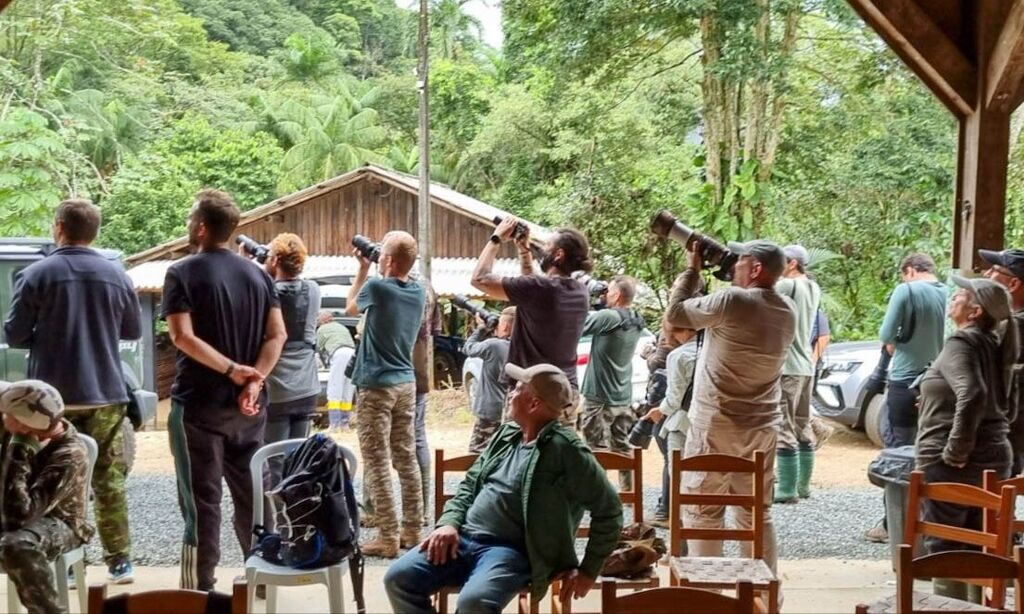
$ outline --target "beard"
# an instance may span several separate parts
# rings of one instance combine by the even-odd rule
[[[547,273],[550,269],[554,267],[558,264],[555,260],[554,256],[549,252],[545,252],[541,253],[540,268],[542,272]]]

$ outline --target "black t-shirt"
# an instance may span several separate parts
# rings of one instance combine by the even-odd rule
[[[166,274],[163,291],[162,316],[190,312],[194,334],[237,364],[254,365],[264,340],[269,311],[279,305],[272,279],[264,270],[227,249],[221,249],[192,255],[170,266]],[[172,390],[172,399],[182,404],[187,410],[229,408],[236,412],[239,388],[226,376],[198,363],[179,351],[177,355],[176,375]],[[266,407],[266,390],[261,393],[260,406]]]
[[[548,363],[561,368],[565,373],[573,387],[578,389],[577,376],[577,348],[589,309],[589,294],[584,284],[572,278],[530,275],[517,277],[507,277],[503,279],[503,286],[511,304],[517,307],[515,322],[511,338],[508,359],[509,363],[526,368],[537,364]]]

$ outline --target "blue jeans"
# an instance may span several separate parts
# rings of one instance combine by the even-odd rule
[[[393,610],[405,614],[434,612],[430,597],[444,587],[461,587],[457,597],[456,611],[460,614],[499,613],[521,591],[529,584],[531,578],[529,561],[525,553],[509,546],[483,542],[460,534],[458,557],[442,565],[433,565],[426,559],[426,553],[416,548],[409,551],[389,568],[384,578],[384,585]]]

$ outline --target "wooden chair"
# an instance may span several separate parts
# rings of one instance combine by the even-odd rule
[[[923,471],[913,471],[911,475],[903,546],[909,548],[905,556],[901,545],[900,556],[908,557],[907,563],[913,558],[913,546],[921,535],[982,547],[984,554],[1005,558],[1009,555],[1016,491],[1012,486],[1003,486],[998,494],[980,487],[959,483],[925,483]],[[982,531],[920,520],[920,503],[924,499],[983,509],[986,524]],[[1000,610],[1005,604],[1005,582],[1002,576],[974,575],[974,569],[965,568],[954,574],[936,576],[963,580],[987,588],[984,607]],[[949,611],[978,609],[979,605],[926,593],[914,593],[913,602],[918,609]],[[899,594],[868,605],[857,605],[857,613],[897,612]],[[972,552],[966,551],[955,551],[958,555]]]
[[[234,582],[232,596],[191,590],[165,590],[151,591],[107,597],[107,586],[103,584],[90,585],[88,592],[88,614],[246,614],[247,585],[244,581]]]
[[[456,494],[446,492],[444,486],[444,477],[446,473],[466,473],[479,456],[474,453],[445,459],[444,449],[436,449],[435,453],[434,466],[434,506],[435,522],[441,517],[445,504]],[[518,609],[520,614],[539,614],[539,600],[532,599],[529,587],[518,595]],[[443,587],[435,596],[435,608],[439,614],[448,614],[448,596],[458,593],[458,587]]]
[[[1008,486],[1015,488],[1015,494],[1018,496],[1024,496],[1024,475],[1013,477],[1003,480],[999,480],[994,470],[989,470],[984,472],[983,479],[983,487],[988,491],[997,494],[1001,494],[1002,488]],[[1024,533],[1024,521],[1011,517],[1010,536],[1010,540],[1012,543],[1012,535],[1018,533]],[[994,511],[989,510],[986,514],[986,518],[987,526],[995,526],[997,516]]]
[[[780,582],[764,560],[764,514],[766,505],[765,476],[765,454],[759,450],[752,459],[720,454],[704,454],[683,459],[679,450],[673,450],[671,457],[672,490],[670,494],[670,585],[714,589],[726,589],[734,587],[737,581],[750,582],[756,592],[766,594],[767,600],[764,606],[769,614],[777,614]],[[682,509],[684,505],[734,506],[752,510],[752,525],[750,529],[687,528],[682,523]],[[685,472],[751,473],[753,486],[751,494],[706,494],[681,492],[681,476]],[[684,539],[752,542],[752,558],[740,557],[682,557],[682,544]]]
[[[736,587],[736,597],[727,596],[716,592],[693,588],[683,587],[656,588],[619,596],[615,593],[617,589],[615,581],[608,581],[602,584],[602,613],[607,614],[685,614],[689,613],[710,614],[750,614],[754,612],[753,586],[748,582],[737,582]]]
[[[998,579],[1004,583],[1010,580],[1014,582],[1016,595],[1020,595],[1024,584],[1024,555],[1021,548],[1016,548],[1014,559],[977,551],[949,551],[913,558],[913,547],[907,544],[900,544],[897,565],[897,595],[884,611],[905,614],[913,612],[1014,612],[1024,614],[1024,599],[1017,598],[1015,610],[987,607],[946,597],[913,591],[915,579],[940,578],[970,579],[978,581]],[[869,606],[858,605],[855,614],[869,614]]]
[[[642,449],[634,449],[630,455],[607,451],[594,451],[595,458],[605,471],[628,471],[632,477],[632,490],[618,492],[621,503],[632,507],[634,522],[643,522],[643,478]],[[600,586],[607,581],[614,581],[617,587],[626,590],[635,590],[659,587],[660,582],[656,572],[652,569],[646,576],[633,579],[621,579],[609,577],[598,577],[595,587]],[[561,587],[560,581],[556,580],[551,584],[551,614],[568,614],[571,610],[571,600],[564,603],[557,598]],[[590,533],[589,526],[580,526],[575,536],[579,539],[589,538]]]

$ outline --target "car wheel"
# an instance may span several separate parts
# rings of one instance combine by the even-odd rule
[[[132,424],[128,419],[124,419],[121,426],[123,438],[123,453],[125,465],[125,475],[130,474],[135,460],[137,449],[135,431]]]
[[[877,394],[872,397],[867,406],[864,417],[864,429],[866,434],[870,441],[880,448],[884,447],[882,433],[882,418],[885,407],[885,394]]]
[[[454,378],[457,370],[455,358],[449,354],[445,353],[434,353],[434,388],[438,389],[454,387],[455,383]]]

